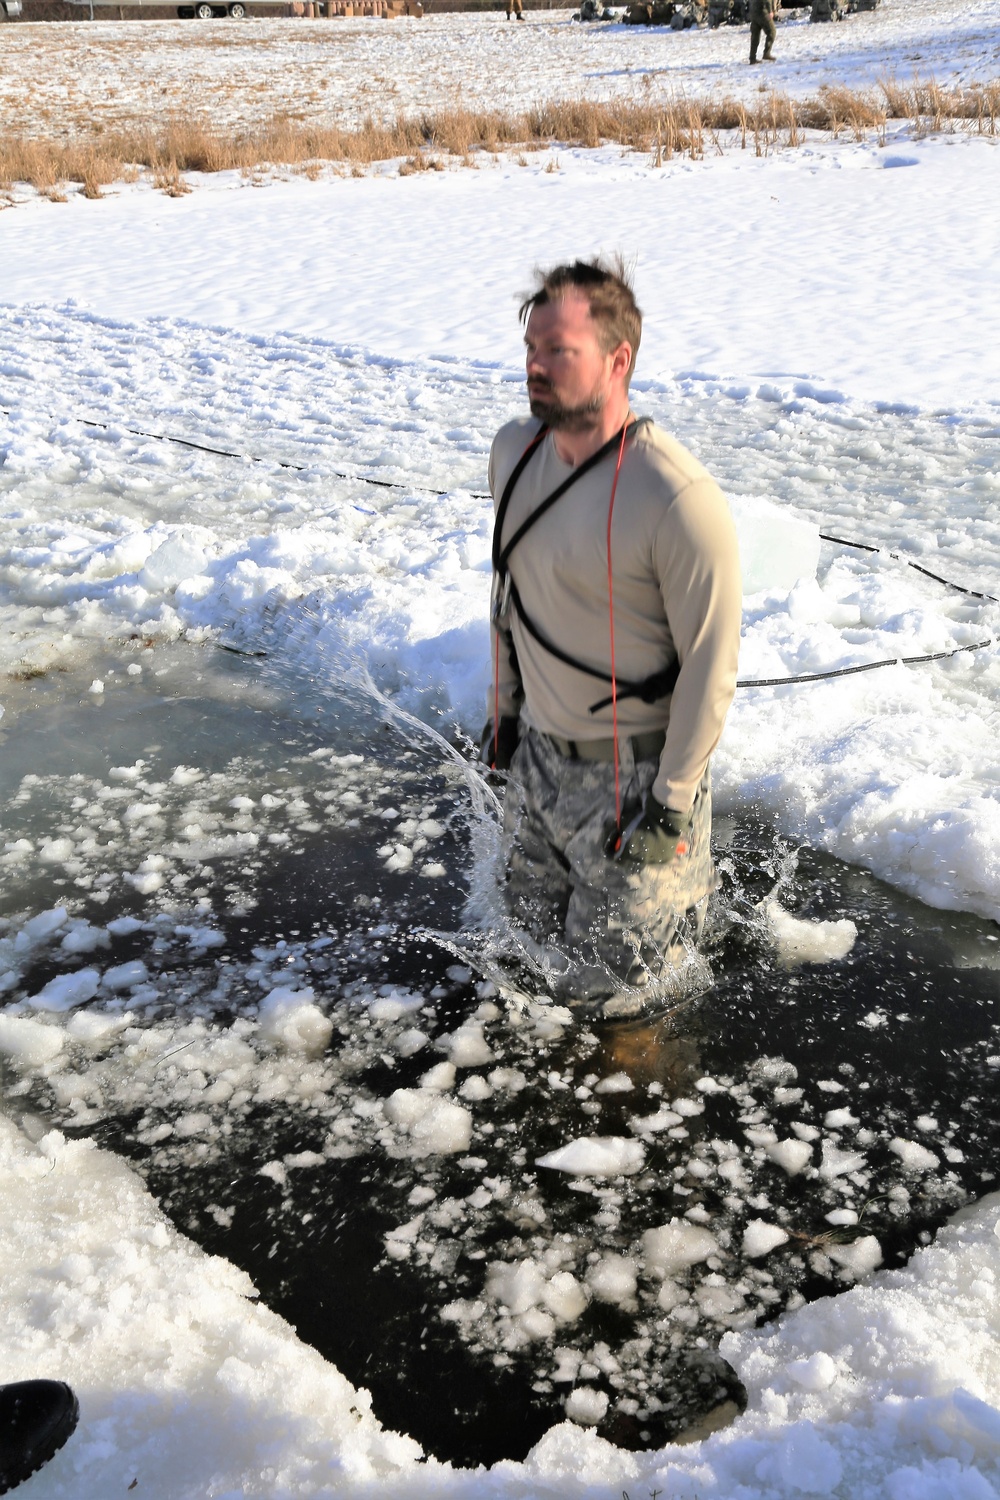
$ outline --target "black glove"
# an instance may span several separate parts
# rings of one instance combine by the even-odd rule
[[[642,812],[630,831],[626,829],[619,858],[624,862],[638,864],[667,864],[688,852],[692,813],[679,813],[660,804],[650,792],[646,797]]]
[[[480,743],[480,760],[492,770],[505,771],[509,769],[520,738],[518,718],[513,716],[501,716],[499,723],[499,733],[495,735],[493,719],[488,720],[482,732]]]

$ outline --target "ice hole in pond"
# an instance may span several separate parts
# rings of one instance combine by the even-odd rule
[[[312,693],[271,666],[204,647],[142,652],[147,669],[129,676],[125,655],[89,663],[87,673],[18,684],[3,724],[4,855],[0,864],[0,1066],[5,1108],[34,1133],[53,1124],[127,1156],[174,1222],[207,1250],[227,1257],[250,1273],[263,1299],[372,1398],[378,1416],[441,1458],[468,1465],[519,1457],[566,1413],[624,1447],[654,1447],[726,1420],[739,1408],[741,1389],[717,1351],[721,1334],[845,1286],[877,1265],[899,1265],[959,1204],[991,1190],[1000,1136],[997,927],[924,907],[864,873],[805,847],[793,852],[753,808],[718,816],[715,841],[723,881],[707,949],[715,984],[667,1021],[591,1030],[542,1005],[510,1006],[430,933],[450,933],[459,953],[478,941],[461,927],[470,868],[481,841],[462,777],[433,744],[407,743],[363,695]],[[805,922],[854,922],[859,934],[845,957],[797,966],[774,944],[766,900]],[[581,1175],[536,1163],[582,1141]],[[86,690],[94,670],[106,684],[99,703]],[[594,1137],[610,1174],[594,1176]]]

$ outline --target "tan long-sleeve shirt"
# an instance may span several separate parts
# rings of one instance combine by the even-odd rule
[[[616,494],[611,537],[616,671],[619,682],[638,682],[678,660],[680,672],[672,695],[649,705],[636,696],[618,700],[619,734],[630,735],[666,727],[666,739],[653,792],[658,801],[680,812],[688,810],[719,737],[735,687],[741,619],[741,581],[736,535],[724,496],[713,479],[682,445],[647,420],[627,442]],[[510,556],[509,568],[525,609],[542,636],[582,662],[610,672],[607,524],[616,452],[578,480],[523,537]],[[498,632],[500,714],[519,713],[538,731],[573,740],[604,738],[612,734],[612,707],[590,713],[590,706],[609,695],[610,685],[557,659],[535,640],[511,605]],[[573,470],[557,456],[551,433],[546,436],[518,480],[504,522],[503,542]],[[496,508],[512,470],[539,426],[532,418],[507,423],[494,440],[489,465],[490,486]]]

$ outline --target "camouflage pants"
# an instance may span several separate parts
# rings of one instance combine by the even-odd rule
[[[614,823],[614,767],[609,763],[564,758],[548,737],[528,728],[513,759],[504,808],[505,897],[512,918],[535,942],[545,944],[564,959],[564,984],[552,984],[569,998],[588,999],[615,992],[621,985],[642,986],[685,960],[688,944],[700,937],[708,897],[717,882],[711,855],[711,799],[708,772],[697,794],[687,852],[666,865],[638,865],[615,861],[603,852]],[[652,785],[658,770],[657,760],[636,762],[625,740],[620,761],[621,796],[626,819]]]
[[[769,57],[776,37],[776,27],[773,18],[762,14],[759,18],[752,18],[750,28],[750,62],[756,61],[760,38],[763,33],[765,39],[764,57]]]

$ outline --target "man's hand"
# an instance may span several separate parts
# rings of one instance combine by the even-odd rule
[[[650,791],[647,795],[641,817],[629,836],[620,854],[621,861],[639,864],[667,864],[688,852],[692,813],[679,813],[660,804]]]
[[[493,719],[488,720],[482,732],[480,743],[480,760],[492,770],[499,771],[508,771],[519,742],[519,719],[513,716],[501,716],[499,723],[499,734],[495,733]]]

